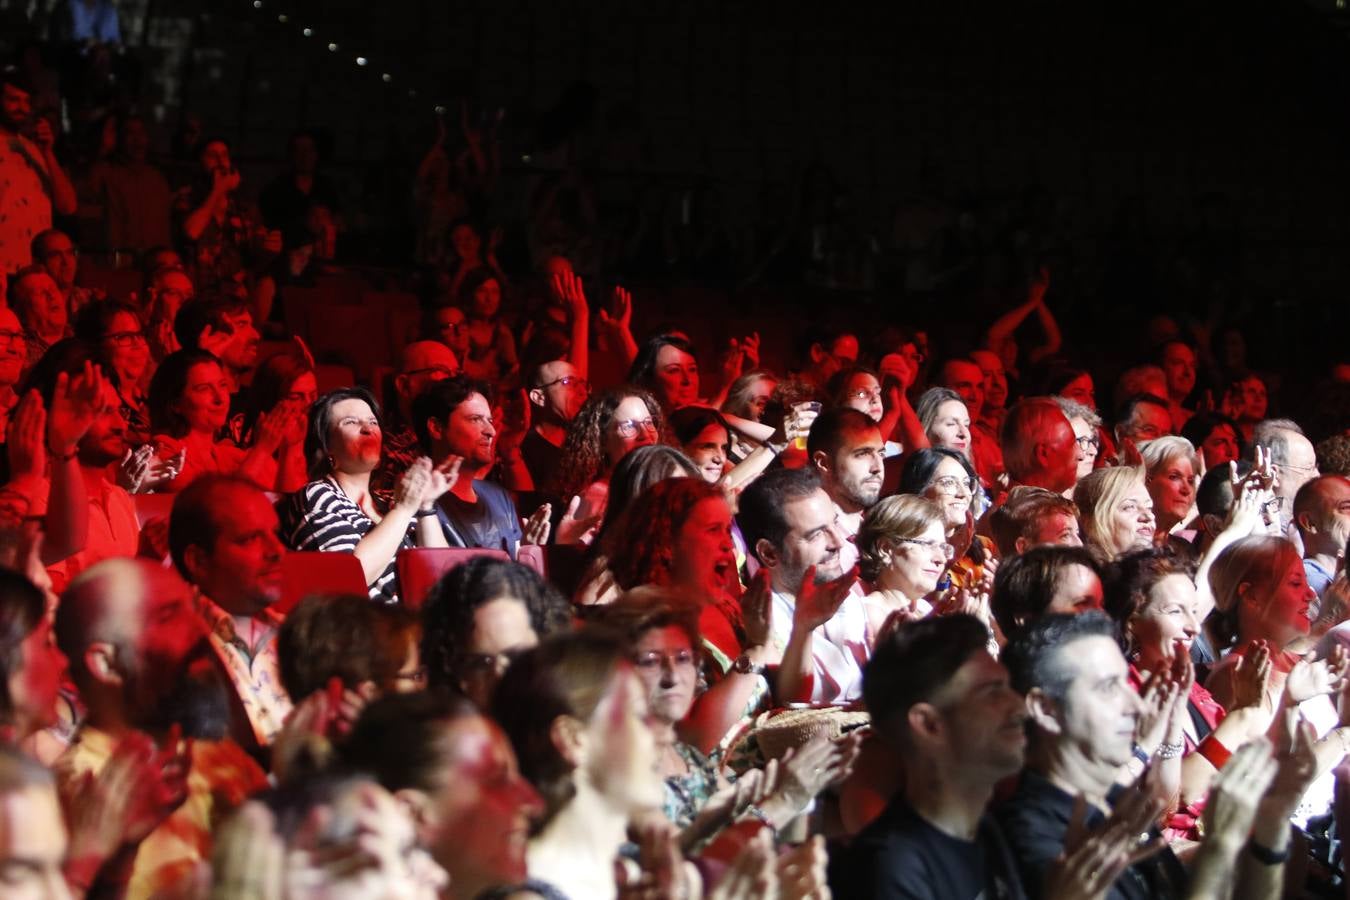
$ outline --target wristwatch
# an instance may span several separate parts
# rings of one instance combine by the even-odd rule
[[[753,663],[747,653],[742,653],[733,663],[731,668],[732,672],[739,674],[744,674],[763,675],[767,669],[767,665]]]

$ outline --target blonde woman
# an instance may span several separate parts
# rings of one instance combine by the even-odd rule
[[[895,612],[916,619],[928,615],[933,607],[924,598],[934,591],[954,551],[948,542],[942,510],[933,502],[918,496],[902,494],[882,499],[867,510],[856,539],[860,557],[861,577],[874,588],[863,600],[868,622],[867,635],[869,651],[886,620]]]
[[[1114,559],[1131,550],[1147,548],[1152,544],[1156,529],[1152,500],[1146,488],[1144,469],[1123,466],[1095,470],[1079,481],[1074,490],[1073,499],[1080,511],[1080,521],[1085,545],[1094,549],[1108,560]]]
[[[1142,444],[1140,449],[1146,474],[1145,485],[1152,500],[1157,531],[1154,538],[1157,543],[1162,543],[1168,535],[1177,533],[1188,527],[1197,515],[1195,503],[1199,478],[1203,473],[1202,463],[1193,445],[1185,438],[1169,435]]]

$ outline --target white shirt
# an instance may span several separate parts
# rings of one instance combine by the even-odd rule
[[[834,616],[814,632],[812,643],[813,668],[812,703],[843,704],[857,700],[862,694],[862,670],[867,658],[867,615],[858,593],[850,592]],[[792,597],[774,590],[772,597],[771,641],[781,655],[791,636],[795,601]]]

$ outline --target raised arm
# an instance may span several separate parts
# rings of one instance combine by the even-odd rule
[[[56,213],[63,215],[72,215],[77,211],[78,201],[76,191],[54,153],[55,135],[48,119],[39,116],[36,126],[35,140],[47,170],[52,205]]]
[[[581,378],[588,378],[589,360],[590,314],[581,279],[574,272],[566,271],[552,277],[551,288],[554,294],[569,310],[571,322],[570,348],[567,358]]]

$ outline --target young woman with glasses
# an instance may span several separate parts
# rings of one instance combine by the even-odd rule
[[[570,424],[562,448],[562,457],[552,489],[555,495],[565,498],[581,497],[573,517],[579,520],[602,516],[607,502],[609,477],[615,465],[629,452],[638,447],[664,442],[665,423],[661,408],[653,396],[641,388],[629,385],[615,388],[591,397]]]

